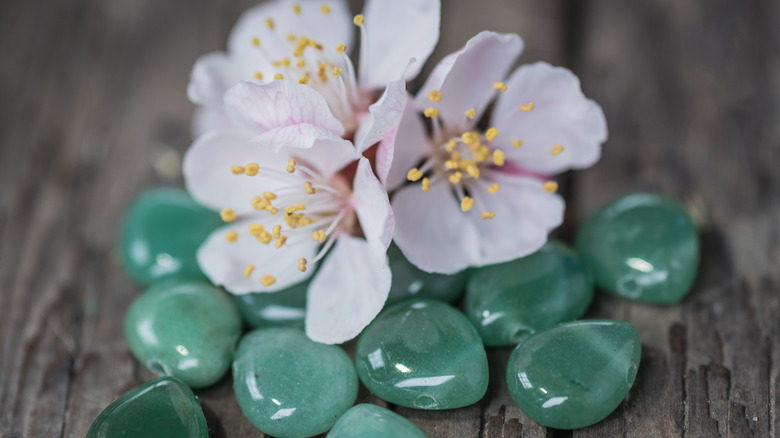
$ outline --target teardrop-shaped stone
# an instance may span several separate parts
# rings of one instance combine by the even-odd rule
[[[584,267],[580,262],[575,252],[561,242],[551,241],[534,254],[510,262],[473,269],[470,277],[465,298],[464,311],[476,328],[486,346],[504,346],[515,345],[528,334],[551,327],[559,323],[574,320],[583,314],[593,298],[593,286]]]
[[[637,331],[627,322],[612,320],[583,320],[564,324],[526,337],[513,351],[508,362],[506,378],[510,395],[521,410],[532,419],[546,426],[561,429],[571,429],[584,427],[597,423],[609,415],[625,398],[635,379],[641,355],[641,345]]]
[[[132,303],[125,320],[125,334],[131,351],[148,368],[155,373],[176,376],[193,388],[209,386],[219,380],[228,370],[232,361],[235,346],[240,336],[242,326],[240,316],[231,298],[221,290],[205,282],[171,280],[154,285]]]
[[[234,296],[234,300],[245,322],[253,328],[260,328],[282,326],[304,329],[307,291],[310,281],[305,281],[274,293],[251,293]]]
[[[331,428],[343,413],[352,406],[357,396],[358,382],[353,364],[344,351],[338,346],[317,343],[311,340],[300,330],[291,328],[254,329],[240,341],[233,367],[234,391],[240,407],[248,419],[263,432],[278,438],[297,438],[310,437],[324,432]]]
[[[204,415],[199,404],[192,391],[182,382],[175,378],[166,376],[150,381],[131,390],[120,397],[103,410],[90,427],[86,438],[208,438],[208,430]]]
[[[198,266],[196,258],[196,251],[210,233],[222,224],[219,215],[199,205],[183,190],[171,188],[158,188],[146,191],[137,198],[124,217],[120,239],[120,251],[122,263],[127,273],[134,279],[143,284],[149,284],[166,278],[189,279],[201,279],[205,278]]]
[[[427,438],[424,432],[410,421],[387,409],[371,404],[359,404],[348,410],[336,423],[326,437],[329,438]]]
[[[607,291],[627,298],[658,303],[672,303],[680,300],[688,293],[696,276],[699,260],[699,242],[695,227],[690,217],[682,207],[670,199],[655,194],[635,193],[616,200],[590,216],[578,230],[576,238],[576,247],[584,263],[592,273],[597,286]]]
[[[387,302],[388,306],[407,299],[430,299],[447,302],[453,302],[463,294],[468,277],[468,270],[449,275],[429,273],[421,270],[407,260],[401,251],[396,245],[392,244],[388,250],[389,263],[392,273],[392,283]]]
[[[364,330],[358,341],[356,353],[356,365],[360,379],[366,387],[379,397],[391,403],[418,409],[448,409],[466,406],[479,401],[486,392],[488,383],[488,365],[485,351],[478,333],[462,313],[446,303],[429,300],[411,300],[396,304],[385,310]]]

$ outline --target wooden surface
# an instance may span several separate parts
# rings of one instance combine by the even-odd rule
[[[588,212],[617,195],[640,189],[659,191],[686,202],[703,222],[701,274],[690,296],[678,306],[656,307],[599,296],[588,316],[625,319],[639,328],[644,352],[637,379],[626,401],[606,420],[590,428],[568,432],[548,430],[525,417],[510,400],[502,377],[509,350],[491,350],[492,382],[487,396],[473,407],[434,413],[396,408],[432,437],[451,437],[776,436],[780,431],[777,409],[780,381],[780,3],[774,0],[508,0],[479,2],[445,0],[442,35],[434,60],[462,45],[471,35],[482,29],[519,32],[529,46],[522,62],[542,59],[575,69],[586,93],[604,106],[611,134],[597,167],[568,175],[561,189],[568,201],[567,223],[560,233],[565,239]],[[0,437],[83,437],[95,416],[116,397],[151,376],[130,356],[122,334],[121,321],[130,302],[141,291],[118,268],[114,249],[119,218],[131,199],[148,186],[182,184],[169,165],[190,144],[189,123],[193,108],[184,95],[190,69],[197,55],[222,48],[235,19],[252,1],[156,0],[3,0],[0,4],[0,350]],[[262,437],[240,413],[227,378],[213,388],[198,393],[214,437]],[[363,391],[359,399],[383,404]]]

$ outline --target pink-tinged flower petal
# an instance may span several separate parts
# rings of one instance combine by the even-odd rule
[[[357,152],[362,154],[367,149],[378,142],[389,136],[393,137],[401,117],[406,101],[405,81],[401,80],[397,80],[389,83],[380,99],[369,107],[369,112],[358,128],[356,133],[354,142]]]
[[[222,227],[211,234],[198,250],[197,259],[201,269],[211,282],[224,288],[234,294],[244,294],[254,292],[274,292],[291,286],[305,280],[315,272],[315,265],[311,263],[305,273],[297,269],[299,258],[304,257],[311,261],[316,254],[320,244],[312,239],[302,239],[294,245],[285,245],[278,249],[272,243],[266,245],[258,242],[254,236],[249,235],[248,228],[251,224],[264,224],[270,230],[271,225],[270,218],[260,216],[234,222]],[[228,231],[235,231],[239,233],[238,241],[228,242],[225,237]],[[266,275],[272,275],[275,281],[271,286],[264,286],[260,280]],[[254,266],[250,276],[245,278],[245,269],[249,264]],[[266,225],[263,220],[269,221]]]
[[[431,106],[439,109],[439,115],[448,127],[465,130],[470,128],[474,122],[466,118],[465,113],[471,108],[475,108],[477,116],[474,121],[478,120],[487,105],[497,92],[494,88],[494,82],[502,81],[523,49],[523,43],[520,37],[514,34],[502,34],[484,31],[470,39],[462,49],[445,57],[436,66],[415,99],[416,106],[421,109]],[[431,103],[428,99],[429,92],[434,89],[441,92],[442,98],[439,103]]]
[[[330,344],[343,343],[355,337],[373,320],[383,307],[391,285],[391,274],[385,253],[378,253],[364,239],[344,234],[341,235],[309,286],[306,320],[306,334],[314,341]]]
[[[196,138],[210,131],[221,130],[229,130],[236,129],[235,125],[232,121],[222,109],[209,106],[202,106],[195,109],[193,117],[191,129],[194,137]]]
[[[431,184],[430,192],[422,192],[419,183],[400,188],[395,194],[392,203],[396,223],[394,240],[409,261],[426,271],[450,274],[460,271],[476,263],[479,259],[480,237],[466,215],[460,209],[459,203],[453,194],[450,185],[445,181],[439,181]]]
[[[229,90],[225,95],[225,103],[227,114],[239,125],[260,134],[253,140],[272,145],[276,150],[283,147],[310,148],[317,139],[339,140],[344,133],[344,128],[340,121],[332,114],[323,96],[309,86],[279,80],[263,85],[241,82]]]
[[[223,52],[215,52],[201,56],[196,62],[193,68],[187,90],[188,97],[194,103],[221,109],[223,103],[223,96],[227,90],[239,81],[241,77],[229,55]]]
[[[361,42],[367,45],[368,60],[360,60],[367,63],[367,78],[361,78],[362,84],[372,88],[382,88],[388,83],[399,79],[403,75],[403,80],[410,80],[417,76],[421,68],[433,50],[439,38],[440,16],[440,0],[368,0],[364,8],[367,42]],[[415,58],[415,62],[406,69],[410,58]]]
[[[492,123],[500,132],[494,143],[504,149],[507,159],[514,161],[523,168],[543,174],[557,173],[570,168],[584,168],[593,165],[600,157],[602,143],[606,141],[608,133],[605,116],[599,105],[584,96],[578,78],[567,69],[540,62],[534,64],[522,66],[513,73],[506,83],[508,90],[500,95],[492,115]],[[519,106],[534,102],[534,109],[526,112],[521,110]],[[522,147],[516,148],[510,144],[514,140],[522,140]],[[557,144],[563,147],[557,149],[553,151]]]
[[[328,180],[335,174],[358,159],[358,156],[351,142],[341,139],[335,141],[331,140],[317,140],[312,148],[301,150],[287,150],[293,154],[293,158],[303,165],[317,172],[324,180]]]
[[[365,157],[360,157],[353,184],[353,191],[350,202],[356,213],[364,235],[369,244],[379,253],[385,253],[392,239],[394,226],[394,220],[393,213],[387,193],[382,185],[372,171],[370,163]]]
[[[290,181],[281,181],[274,175],[265,173],[264,169],[272,168],[278,171],[284,171],[290,158],[288,150],[276,152],[269,147],[263,147],[250,142],[251,135],[240,131],[212,131],[198,138],[186,152],[183,162],[183,173],[187,189],[196,201],[215,210],[231,208],[239,215],[252,212],[251,199],[264,191],[273,191]],[[231,172],[231,166],[245,166],[250,163],[260,164],[260,171],[256,176],[236,175]]]
[[[408,102],[404,110],[396,133],[392,155],[388,158],[378,153],[376,163],[380,178],[383,172],[387,173],[384,183],[388,191],[394,190],[405,182],[408,170],[419,164],[424,157],[431,152],[431,145],[426,133],[424,124],[415,106]],[[389,165],[389,169],[386,171],[382,170]]]

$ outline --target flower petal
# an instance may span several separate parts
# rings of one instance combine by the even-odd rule
[[[600,157],[601,145],[608,137],[605,117],[599,105],[584,96],[578,78],[567,69],[540,62],[519,67],[507,81],[507,91],[499,96],[492,118],[500,134],[493,143],[504,148],[507,157],[525,169],[546,174],[557,173],[570,168],[584,168],[593,165]],[[519,106],[534,102],[534,109],[527,112],[520,110]],[[512,140],[522,140],[522,146],[518,148],[511,147]],[[554,155],[551,152],[556,145],[562,145],[563,151]]]
[[[344,133],[344,128],[340,121],[334,117],[322,95],[308,86],[279,80],[263,85],[241,82],[229,90],[225,96],[225,105],[228,114],[237,124],[260,134],[253,140],[270,144],[277,149],[285,147],[310,148],[317,139],[339,140]]]
[[[367,78],[360,78],[362,83],[371,88],[382,88],[388,83],[403,77],[405,81],[415,78],[437,43],[439,35],[441,5],[439,0],[368,0],[364,8],[367,41],[361,42],[368,45],[367,52],[369,59],[360,61],[367,63]],[[407,69],[407,64],[412,57],[416,60]]]
[[[504,79],[507,73],[523,49],[523,40],[515,34],[502,34],[484,31],[470,39],[462,49],[445,57],[436,66],[415,99],[416,106],[421,109],[430,106],[438,107],[440,116],[449,127],[459,129],[468,129],[473,123],[466,118],[465,112],[474,107],[478,116],[473,120],[477,120],[494,95],[495,91],[493,84]],[[439,104],[429,102],[428,97],[430,91],[435,89],[442,93],[442,98]]]
[[[384,182],[388,191],[394,190],[407,181],[406,177],[409,170],[420,163],[431,151],[431,144],[422,120],[414,105],[410,102],[405,106],[396,134],[390,166]],[[381,156],[377,153],[377,167],[386,166],[385,162],[380,161]]]
[[[388,137],[393,138],[404,108],[406,101],[405,81],[401,80],[397,80],[389,83],[380,99],[369,107],[369,113],[361,123],[355,135],[355,146],[358,153],[362,153],[371,146]],[[391,144],[385,146],[393,146]]]
[[[278,249],[272,243],[267,245],[257,242],[255,237],[249,235],[247,230],[250,224],[264,224],[268,230],[272,227],[269,216],[236,221],[213,232],[201,246],[196,254],[200,268],[215,285],[223,287],[233,294],[242,294],[254,292],[271,292],[284,289],[307,279],[315,270],[314,264],[310,264],[305,272],[300,272],[297,268],[299,258],[304,257],[310,260],[316,255],[319,243],[311,239],[302,239],[294,245],[288,244]],[[239,233],[238,240],[232,243],[227,241],[225,237],[228,231],[235,231]],[[266,275],[271,275],[276,279],[272,285],[264,286],[260,280]],[[249,265],[256,266],[249,277],[245,277],[245,268]]]
[[[196,108],[193,118],[191,129],[194,137],[198,137],[210,131],[219,130],[233,130],[237,128],[232,121],[222,109],[209,106],[203,106]]]
[[[293,154],[293,158],[315,171],[326,181],[335,174],[357,160],[359,156],[355,151],[353,144],[346,140],[340,139],[334,140],[316,140],[313,147],[309,149],[295,150],[290,150]]]
[[[314,341],[330,344],[343,343],[355,337],[373,320],[383,307],[391,285],[391,274],[385,252],[379,253],[364,239],[345,234],[339,236],[335,245],[310,284],[307,297],[306,334]]]
[[[235,67],[235,63],[226,52],[215,52],[201,56],[196,62],[193,68],[187,90],[188,97],[194,103],[221,109],[223,103],[223,97],[226,91],[240,80],[241,76]]]
[[[384,253],[387,249],[392,239],[394,226],[394,218],[387,192],[374,174],[367,158],[361,157],[358,164],[353,184],[353,193],[350,202],[356,213],[366,240],[377,252]]]

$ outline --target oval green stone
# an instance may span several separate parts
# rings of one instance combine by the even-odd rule
[[[273,293],[251,293],[239,295],[234,295],[234,301],[245,322],[253,328],[260,328],[280,326],[291,327],[303,329],[305,324],[306,300],[309,281],[305,281],[288,288]]]
[[[575,252],[561,242],[549,242],[543,248],[533,254],[510,262],[473,269],[468,283],[464,306],[465,313],[476,328],[486,346],[504,346],[515,345],[524,337],[531,333],[549,328],[559,323],[574,320],[583,314],[593,298],[593,286],[584,267]]]
[[[352,406],[357,396],[358,382],[353,363],[340,347],[313,342],[300,330],[289,328],[256,329],[248,334],[240,341],[233,367],[234,390],[239,405],[248,419],[264,433],[279,438],[297,438],[310,437],[324,432],[331,428],[343,413]]]
[[[127,212],[123,221],[119,244],[122,263],[127,273],[134,279],[143,284],[149,284],[166,278],[191,279],[205,279],[196,261],[196,251],[210,233],[222,224],[219,215],[199,205],[183,190],[171,188],[157,188],[145,192],[137,198],[135,202]]]
[[[448,304],[430,300],[410,300],[395,305],[385,310],[364,330],[358,341],[356,353],[356,365],[360,379],[366,387],[379,397],[391,403],[418,409],[448,409],[466,406],[479,401],[486,392],[488,383],[488,365],[485,351],[479,335],[463,314]]]
[[[87,434],[87,438],[208,438],[208,428],[201,408],[192,391],[180,380],[170,377],[160,377],[137,387],[124,394],[108,406],[94,421]]]
[[[410,421],[387,409],[371,404],[359,404],[348,410],[336,423],[326,437],[329,438],[427,438],[424,432]]]
[[[626,298],[658,303],[672,303],[680,300],[688,293],[696,276],[699,260],[699,243],[695,226],[686,211],[674,201],[655,194],[635,193],[616,200],[590,216],[578,230],[576,238],[576,248],[600,288]]]
[[[199,282],[174,280],[156,284],[132,303],[125,320],[125,335],[131,351],[147,368],[156,373],[176,376],[193,388],[199,388],[211,385],[220,379],[230,367],[235,346],[240,336],[242,326],[240,316],[231,299],[225,293],[209,284]]]
[[[468,276],[468,269],[455,274],[447,275],[428,273],[421,270],[407,260],[401,251],[396,245],[392,244],[388,251],[389,262],[392,273],[392,282],[386,305],[391,305],[403,300],[412,298],[437,300],[447,302],[453,302],[463,294]]]
[[[521,410],[532,419],[546,426],[561,429],[571,429],[584,427],[597,423],[609,415],[625,398],[635,379],[641,355],[641,345],[637,331],[627,322],[611,320],[584,320],[564,324],[532,335],[523,340],[513,351],[509,360],[506,377],[510,395]]]

